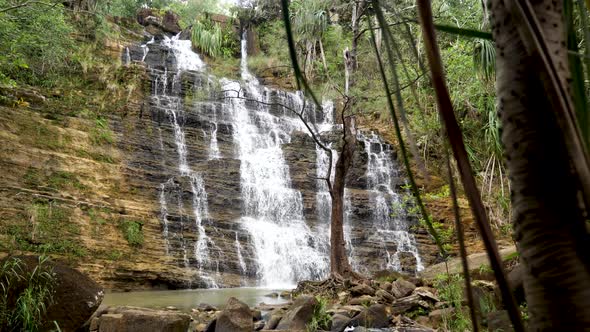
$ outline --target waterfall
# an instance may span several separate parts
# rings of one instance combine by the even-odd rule
[[[283,156],[282,145],[289,142],[291,133],[296,130],[305,130],[297,119],[279,117],[271,113],[268,106],[269,90],[260,87],[255,77],[247,70],[246,41],[242,40],[242,70],[243,88],[240,83],[223,79],[222,84],[228,98],[230,107],[233,113],[234,141],[237,147],[237,158],[241,160],[240,172],[243,203],[243,215],[239,222],[249,234],[254,248],[260,285],[279,287],[292,287],[299,279],[315,279],[326,275],[328,266],[325,254],[318,250],[322,239],[308,227],[305,221],[301,193],[292,188],[288,166]],[[245,100],[235,97],[241,97],[234,92],[243,90],[250,99],[261,101],[254,110],[247,108]],[[302,104],[298,94],[286,94],[279,99],[283,104],[293,105]]]
[[[215,279],[209,275],[208,267],[212,264],[209,253],[210,248],[215,248],[215,244],[207,234],[203,223],[209,219],[208,211],[207,194],[202,176],[199,172],[193,171],[188,162],[188,151],[185,133],[183,126],[185,119],[181,79],[182,74],[187,71],[198,71],[204,69],[204,64],[197,54],[192,52],[190,41],[180,40],[178,35],[171,38],[165,37],[161,44],[172,50],[176,61],[176,68],[170,68],[165,62],[163,71],[152,68],[151,72],[154,77],[153,82],[153,94],[151,98],[152,107],[164,111],[172,128],[177,155],[177,162],[178,172],[171,178],[160,185],[159,201],[160,205],[160,219],[163,225],[163,235],[166,245],[166,254],[170,253],[171,236],[180,244],[183,257],[183,265],[187,268],[191,268],[191,260],[195,260],[201,280],[205,281],[206,287],[217,287]],[[183,211],[184,207],[182,203],[182,190],[177,183],[179,180],[189,184],[192,201],[192,214],[194,221],[194,227],[197,231],[198,237],[193,246],[192,257],[188,256],[191,251],[187,247],[187,239],[183,233],[186,226],[181,218],[180,225],[173,227],[179,231],[171,232],[168,201],[173,199],[172,195],[177,195],[177,211]],[[149,52],[147,45],[153,43],[153,39],[144,46],[144,60]],[[169,69],[172,73],[172,81],[169,80]],[[162,143],[159,148],[164,148]]]
[[[131,63],[131,59],[129,47],[126,47],[125,50],[125,54],[124,63],[125,65],[129,65]]]
[[[394,190],[395,186],[394,181],[398,178],[397,165],[393,164],[390,147],[383,142],[374,132],[367,135],[360,133],[359,138],[365,142],[365,150],[369,159],[366,173],[371,202],[373,208],[373,219],[377,230],[373,235],[376,241],[382,243],[388,259],[384,268],[397,270],[401,270],[399,253],[410,253],[416,261],[416,270],[421,271],[424,267],[417,248],[414,236],[408,232],[408,227],[405,221],[407,216],[404,210],[401,216],[398,212],[394,215],[392,207],[401,205],[400,195]],[[391,254],[391,250],[387,246],[387,242],[391,242],[396,246],[395,253]]]
[[[244,34],[241,44],[240,81],[206,75],[206,65],[192,49],[190,40],[179,40],[179,35],[156,42],[152,39],[130,54],[147,62],[152,81],[152,93],[149,101],[153,120],[158,124],[154,148],[162,159],[163,176],[158,179],[159,218],[161,223],[166,255],[173,263],[196,276],[196,285],[200,287],[222,287],[228,285],[226,276],[238,277],[239,282],[230,285],[252,285],[281,288],[293,287],[299,280],[325,278],[329,272],[329,236],[331,205],[330,195],[325,181],[328,165],[328,154],[317,145],[314,150],[308,130],[292,110],[300,110],[305,107],[304,117],[332,150],[333,159],[332,180],[338,155],[335,140],[343,127],[334,123],[334,105],[329,100],[323,103],[321,110],[305,100],[302,93],[276,90],[263,86],[247,68],[247,42]],[[357,149],[357,153],[367,155],[368,164],[355,166],[364,170],[356,177],[366,179],[344,189],[344,234],[350,262],[357,271],[369,272],[367,260],[371,260],[372,268],[402,270],[411,254],[418,270],[424,268],[413,236],[409,231],[405,215],[392,216],[392,205],[400,200],[396,188],[397,174],[391,148],[375,134],[358,133],[358,138],[366,149]],[[293,174],[293,148],[304,137],[311,154],[301,158],[310,165],[306,181]],[[370,215],[359,216],[359,204],[364,204]],[[303,190],[301,185],[302,180],[312,188]]]

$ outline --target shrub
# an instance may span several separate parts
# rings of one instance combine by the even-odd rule
[[[307,332],[314,332],[320,330],[328,330],[330,326],[331,321],[331,317],[329,313],[327,313],[328,300],[320,296],[316,296],[317,303],[314,308],[313,315],[311,321],[307,325]]]
[[[143,223],[138,221],[124,220],[121,225],[122,231],[125,238],[128,241],[129,245],[138,247],[143,245],[144,240],[142,226],[143,228]]]
[[[69,56],[73,44],[70,35],[73,31],[72,26],[67,22],[63,7],[60,3],[50,6],[31,2],[31,4],[15,9],[0,13],[0,73],[0,85],[15,85],[18,81],[30,84],[52,85],[55,81],[55,77],[59,72],[67,69]],[[0,8],[10,7],[11,2],[6,0],[0,0]]]

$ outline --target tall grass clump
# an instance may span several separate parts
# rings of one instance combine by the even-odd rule
[[[51,267],[47,264],[48,256],[39,256],[38,263],[31,272],[26,267],[24,262],[18,257],[13,257],[6,259],[0,267],[0,330],[5,331],[31,331],[33,332],[42,330],[43,317],[48,307],[53,301],[53,295],[56,279]]]

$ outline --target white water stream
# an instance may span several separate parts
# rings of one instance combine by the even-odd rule
[[[298,280],[323,278],[329,273],[329,225],[331,204],[325,181],[317,179],[316,201],[319,221],[317,226],[310,227],[304,215],[304,206],[301,192],[293,188],[289,167],[283,152],[284,145],[290,143],[294,131],[308,132],[302,122],[286,108],[270,105],[277,103],[299,110],[306,105],[306,116],[320,133],[338,128],[333,121],[333,104],[325,101],[322,113],[309,104],[305,105],[302,94],[272,90],[261,85],[248,69],[245,37],[242,41],[241,82],[220,78],[222,93],[225,99],[220,108],[211,108],[206,116],[211,127],[202,130],[204,138],[209,138],[209,150],[204,159],[234,158],[240,160],[241,217],[236,221],[235,242],[231,236],[241,275],[255,274],[259,286],[290,289]],[[185,124],[182,75],[193,72],[203,72],[206,66],[197,54],[192,51],[190,41],[181,40],[177,37],[164,39],[160,44],[172,51],[176,60],[173,68],[166,64],[162,69],[150,69],[154,78],[150,105],[164,111],[173,133],[177,162],[177,173],[160,185],[159,204],[167,255],[173,256],[170,240],[175,239],[181,246],[175,256],[182,255],[182,265],[196,271],[207,287],[218,287],[220,258],[223,252],[212,239],[207,230],[210,220],[206,179],[191,167]],[[370,241],[382,244],[386,258],[383,268],[400,269],[400,252],[410,253],[415,257],[418,270],[423,267],[413,237],[409,232],[403,216],[391,217],[391,205],[400,199],[394,189],[395,166],[386,145],[375,135],[359,134],[358,139],[364,141],[369,160],[366,173],[373,213],[373,230]],[[345,235],[352,265],[362,271],[363,264],[352,249],[353,233],[351,197],[348,188],[345,192]],[[171,207],[184,212],[181,182],[187,183],[192,199],[191,213],[196,234],[191,237],[184,233],[190,230],[179,217],[170,215]],[[221,116],[229,118],[234,147],[233,156],[222,155],[218,140],[218,120]],[[325,177],[328,163],[326,151],[316,148],[316,174],[318,178]],[[144,45],[142,61],[146,59],[153,39]],[[245,236],[248,240],[248,249],[240,242]],[[190,245],[186,238],[195,238],[194,245]],[[338,154],[333,150],[333,168]],[[164,152],[160,131],[160,151]],[[391,242],[398,249],[391,251]]]

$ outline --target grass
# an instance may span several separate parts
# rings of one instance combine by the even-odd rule
[[[111,144],[115,143],[114,134],[109,127],[108,120],[105,118],[97,117],[94,123],[94,127],[89,132],[91,142],[97,145],[104,145]]]
[[[73,257],[83,257],[87,255],[86,249],[72,238],[80,234],[80,229],[78,225],[71,221],[71,209],[56,202],[43,199],[35,199],[27,209],[28,222],[23,222],[6,225],[2,227],[2,232],[8,235],[11,244],[10,249],[35,252],[38,253],[50,253],[61,254]]]
[[[52,303],[52,295],[56,280],[55,275],[47,263],[48,258],[45,256],[41,256],[36,267],[31,271],[25,268],[24,264],[20,259],[13,257],[6,260],[0,267],[0,329],[11,331],[15,331],[19,330],[36,332],[41,330],[43,319],[47,306]]]
[[[83,191],[88,188],[80,182],[77,175],[73,173],[65,171],[54,171],[48,174],[44,174],[34,167],[29,167],[23,176],[23,183],[28,187],[34,189],[41,187],[46,187],[54,190],[75,189]]]
[[[310,322],[306,326],[306,332],[315,332],[319,330],[328,330],[330,326],[331,322],[331,315],[327,312],[328,304],[328,300],[320,296],[316,296],[317,303],[314,308],[313,314]]]
[[[471,322],[469,316],[462,310],[462,303],[464,298],[463,289],[464,282],[462,276],[458,275],[450,275],[445,274],[437,276],[436,286],[441,301],[447,302],[457,310],[450,314],[444,314],[442,317],[442,330],[452,332],[463,332],[467,330],[471,330]]]

